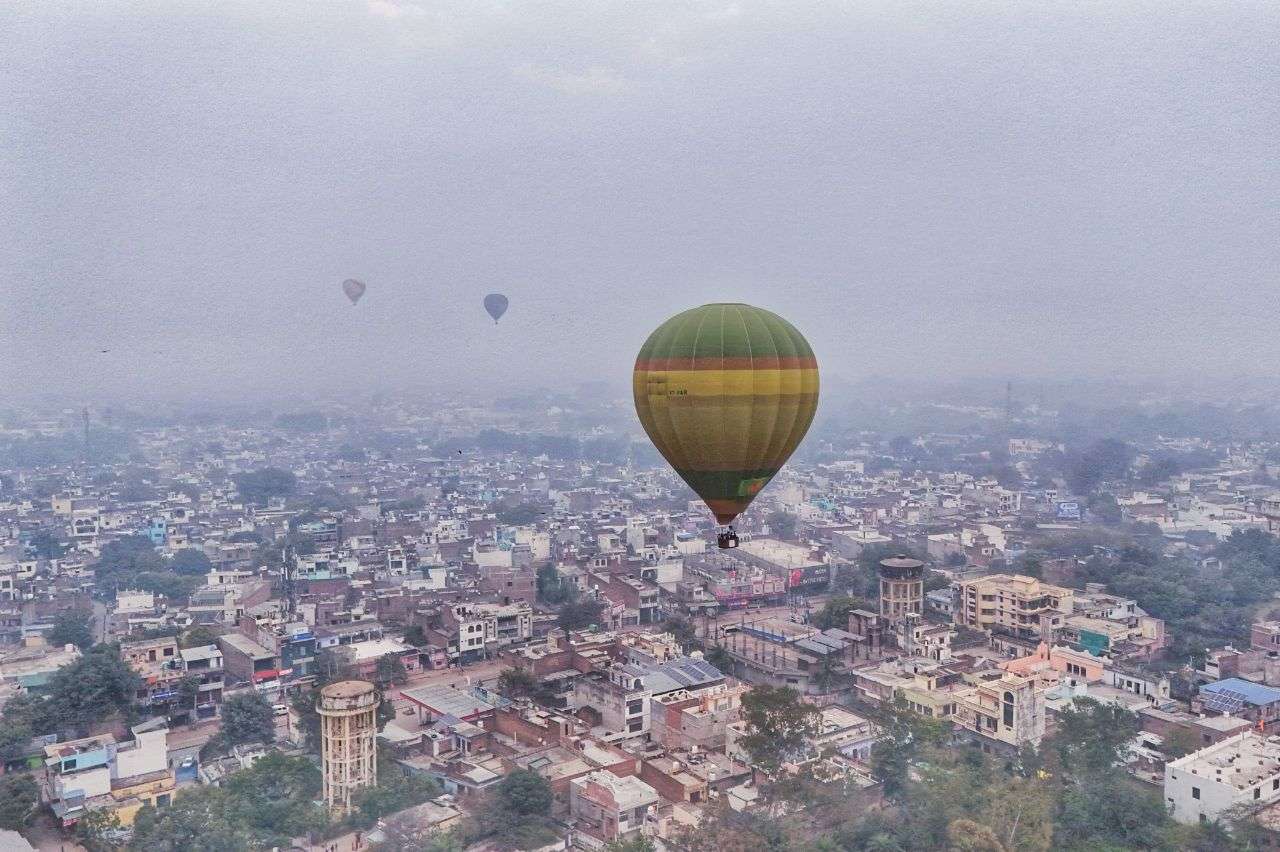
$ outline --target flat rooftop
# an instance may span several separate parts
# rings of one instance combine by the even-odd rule
[[[1280,775],[1280,738],[1266,737],[1250,731],[1207,747],[1170,763],[1168,767],[1241,789],[1249,788],[1266,779]]]
[[[460,720],[467,720],[494,710],[492,705],[456,688],[446,685],[426,685],[401,691],[402,696],[422,708],[438,716],[450,715]]]

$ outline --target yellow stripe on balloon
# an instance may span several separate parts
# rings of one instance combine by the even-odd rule
[[[651,397],[708,396],[753,396],[775,394],[818,393],[818,371],[814,369],[712,370],[653,371],[636,371],[633,380],[636,389]]]

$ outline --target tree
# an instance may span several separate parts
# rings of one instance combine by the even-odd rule
[[[408,675],[400,655],[388,652],[377,660],[374,682],[379,688],[384,690],[393,685],[401,685],[407,682]]]
[[[475,839],[492,838],[500,843],[520,849],[537,848],[551,843],[556,836],[550,821],[553,796],[549,783],[537,773],[524,769],[514,771],[503,778],[485,798],[475,815]]]
[[[544,510],[539,509],[535,503],[522,502],[513,506],[499,508],[496,514],[497,520],[503,524],[513,526],[522,526],[532,524],[540,517],[546,514]]]
[[[172,558],[171,565],[172,569],[179,574],[189,576],[203,577],[213,568],[212,563],[203,551],[193,548],[184,548],[177,551]]]
[[[238,474],[233,478],[239,495],[246,501],[258,505],[266,505],[271,498],[291,495],[296,492],[297,484],[296,476],[292,472],[273,467],[267,467],[259,470]]]
[[[178,707],[195,712],[199,699],[200,687],[200,679],[190,674],[181,678],[176,686],[177,700]]]
[[[420,648],[426,647],[429,643],[422,625],[418,624],[413,624],[406,628],[403,639],[404,643]]]
[[[30,773],[12,774],[0,775],[0,829],[17,830],[23,828],[34,813],[39,800],[39,787]]]
[[[824,630],[832,628],[847,630],[849,622],[849,613],[855,609],[877,609],[874,605],[865,600],[844,595],[836,595],[829,599],[822,609],[817,612],[813,619],[813,624],[819,629]]]
[[[42,529],[34,533],[27,544],[33,552],[37,559],[52,560],[60,558],[65,550],[65,545],[56,532],[49,530]]]
[[[713,647],[706,653],[705,660],[722,673],[729,674],[733,674],[734,664],[731,655],[722,647],[718,645]]]
[[[28,693],[18,693],[5,704],[0,719],[0,759],[6,759],[15,755],[24,746],[32,740],[45,717],[43,709],[43,699],[33,697]]]
[[[73,730],[83,736],[91,725],[116,713],[127,715],[131,710],[134,697],[142,685],[142,678],[120,657],[119,646],[112,644],[99,644],[90,649],[78,660],[57,670],[50,680],[48,687],[49,697],[43,706],[55,728]]]
[[[947,741],[950,731],[950,723],[921,716],[911,711],[902,698],[893,704],[882,709],[877,720],[885,736],[873,745],[870,764],[873,777],[881,781],[885,795],[891,799],[899,799],[906,794],[909,786],[911,765],[923,748],[938,746]]]
[[[750,756],[754,765],[770,774],[776,773],[783,763],[801,756],[810,738],[818,732],[821,714],[817,708],[804,702],[796,691],[789,688],[758,685],[742,696],[742,718],[747,724],[747,731],[740,741],[740,745]]]
[[[786,540],[794,540],[797,532],[798,520],[796,514],[780,510],[768,514],[767,521],[770,530],[775,537]]]
[[[1056,752],[1063,769],[1077,773],[1085,773],[1108,769],[1122,761],[1127,746],[1139,731],[1138,717],[1133,712],[1115,704],[1104,704],[1090,698],[1076,698],[1071,705],[1063,709],[1059,715],[1058,725],[1050,745]]]
[[[272,743],[275,738],[275,725],[273,708],[264,696],[256,692],[238,694],[223,702],[221,734],[227,745],[231,746],[248,743]]]
[[[686,652],[698,645],[695,625],[687,618],[678,615],[668,616],[662,628],[674,637],[680,648]]]
[[[1070,454],[1066,461],[1068,486],[1074,494],[1089,494],[1105,481],[1120,480],[1127,476],[1136,453],[1133,447],[1115,438],[1104,438],[1091,444],[1082,451]]]
[[[390,755],[385,748],[378,748],[378,785],[357,791],[353,799],[353,812],[348,819],[349,823],[358,828],[367,828],[385,816],[422,803],[440,794],[440,788],[432,779],[406,772]]]
[[[1119,524],[1123,518],[1123,514],[1114,495],[1106,493],[1092,495],[1088,501],[1087,506],[1090,517],[1102,523],[1109,524]]]
[[[119,841],[123,833],[123,827],[116,812],[109,808],[97,808],[85,812],[77,821],[75,827],[75,837],[90,852],[111,852],[120,848]]]
[[[956,819],[949,824],[947,835],[951,852],[1006,852],[1006,847],[1000,841],[992,829],[968,819]]]
[[[506,668],[500,675],[498,681],[499,690],[503,695],[513,698],[530,697],[537,688],[539,682],[537,678],[527,670],[518,668]]]
[[[656,852],[655,846],[651,840],[643,835],[635,834],[625,839],[615,840],[604,845],[605,852]]]
[[[74,645],[77,649],[86,650],[94,644],[92,624],[93,615],[91,610],[83,609],[64,610],[57,615],[47,638],[50,644],[56,646]]]
[[[216,644],[217,636],[210,628],[202,625],[196,625],[181,636],[180,647],[184,649],[203,647]]]
[[[506,812],[519,817],[525,817],[550,814],[553,796],[550,785],[543,777],[529,770],[518,770],[507,775],[496,787],[498,801]]]
[[[315,802],[321,791],[320,771],[307,758],[286,756],[273,750],[249,768],[230,775],[220,787],[191,787],[180,791],[168,807],[158,809],[148,804],[140,810],[135,821],[131,849],[164,852],[222,852],[226,850],[288,848],[292,838],[322,831],[328,826],[324,809]]]
[[[562,579],[553,565],[547,564],[538,569],[536,577],[538,599],[550,605],[558,605],[574,599],[577,595],[577,589],[573,584]]]
[[[120,589],[142,589],[174,599],[186,598],[201,582],[200,578],[178,574],[160,557],[150,539],[144,536],[134,535],[113,541],[104,546],[101,557],[94,567],[98,596],[110,599]]]
[[[600,600],[588,598],[578,600],[571,600],[563,604],[559,610],[557,624],[565,632],[581,630],[599,622],[605,604]]]
[[[1007,849],[1023,852],[1048,852],[1053,846],[1055,801],[1048,787],[1039,780],[1013,777],[1000,780],[985,789],[986,802],[976,818],[984,826],[990,828]]]

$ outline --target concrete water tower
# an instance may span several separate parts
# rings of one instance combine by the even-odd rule
[[[330,684],[321,690],[317,708],[320,717],[324,800],[327,807],[336,814],[346,813],[351,807],[353,794],[359,789],[375,785],[377,780],[377,751],[376,747],[378,695],[373,684],[354,680]]]
[[[878,569],[880,608],[880,614],[892,623],[900,620],[911,614],[922,615],[924,591],[924,563],[920,560],[900,554],[880,561]]]

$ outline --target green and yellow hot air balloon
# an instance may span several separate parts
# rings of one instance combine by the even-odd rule
[[[720,524],[730,524],[778,472],[805,436],[816,412],[819,384],[817,362],[807,341],[790,323],[773,313],[750,305],[716,303],[690,309],[670,318],[651,334],[638,354],[633,375],[633,391],[638,417],[654,445],[678,473],[707,504]],[[731,530],[721,536],[721,547],[737,545]]]

